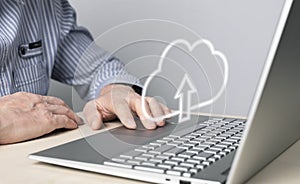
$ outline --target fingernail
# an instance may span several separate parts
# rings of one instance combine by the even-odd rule
[[[81,117],[77,116],[77,124],[79,125],[83,125],[84,123],[83,119]]]
[[[155,129],[157,127],[155,122],[153,122],[149,120],[148,119],[148,123],[146,124],[148,124],[148,128],[146,129]]]
[[[99,125],[98,120],[96,119],[92,121],[92,125],[91,123],[93,129],[96,130],[100,128]]]
[[[74,121],[72,121],[73,127],[71,128],[77,128],[78,126],[76,122]]]
[[[163,120],[159,122],[157,122],[158,127],[159,126],[164,126],[165,125],[165,121]]]
[[[128,124],[129,128],[135,129],[136,128],[136,124],[135,121],[134,121],[130,119],[127,121],[127,126]]]

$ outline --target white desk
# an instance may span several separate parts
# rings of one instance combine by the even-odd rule
[[[0,146],[0,184],[19,184],[23,183],[42,184],[92,184],[96,183],[107,184],[117,183],[122,184],[127,184],[142,183],[142,182],[105,175],[67,168],[41,163],[27,158],[28,154],[42,150],[83,137],[83,135],[97,133],[104,130],[96,131],[91,131],[87,125],[82,125],[79,129],[53,134],[48,136],[25,142],[11,145]],[[299,141],[291,147],[285,152],[260,172],[247,183],[251,184],[266,183],[273,184],[300,184],[300,141]],[[119,126],[119,123],[110,123],[106,125],[106,129]]]

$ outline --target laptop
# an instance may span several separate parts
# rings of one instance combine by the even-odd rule
[[[61,166],[142,181],[157,183],[175,184],[244,183],[293,144],[300,138],[300,118],[299,114],[300,100],[300,79],[299,75],[300,67],[300,26],[299,22],[300,16],[300,2],[286,0],[282,10],[281,16],[274,37],[251,107],[248,119],[239,119],[224,117],[213,117],[196,115],[191,118],[197,124],[186,122],[177,124],[170,120],[165,126],[153,131],[140,129],[136,130],[129,130],[123,127],[119,127],[114,129],[83,138],[29,155],[30,159]]]

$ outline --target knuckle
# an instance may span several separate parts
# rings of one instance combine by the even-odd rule
[[[139,98],[137,98],[133,100],[133,102],[134,106],[138,107],[142,106],[142,100]]]
[[[26,92],[21,91],[16,93],[16,94],[20,95],[24,95],[28,93]]]
[[[66,115],[62,115],[62,123],[65,123],[69,121],[69,119]]]
[[[65,105],[65,103],[62,99],[55,97],[52,98],[54,101],[55,102],[60,105]]]
[[[63,127],[66,122],[67,124],[68,118],[68,117],[64,115],[58,115],[60,116],[56,116],[55,120],[54,118],[52,122],[53,126],[58,127]]]
[[[61,110],[62,111],[64,112],[62,113],[67,113],[71,110],[65,106],[61,105],[56,105],[56,108]]]
[[[49,111],[45,109],[39,109],[37,115],[38,113],[38,118],[41,118],[41,116],[43,120],[49,123],[50,121],[50,124],[53,120],[53,114]]]
[[[147,101],[150,103],[157,103],[157,100],[153,97],[146,97]]]
[[[29,94],[25,92],[18,92],[16,93],[15,94],[15,95],[20,97],[21,96],[27,96]]]
[[[54,119],[53,118],[53,114],[49,111],[45,109],[41,110],[41,111],[44,117],[48,120]]]
[[[39,101],[43,101],[43,96],[41,95],[34,95],[34,97],[32,97]]]
[[[72,111],[68,108],[65,107],[65,113],[68,114],[72,114]]]
[[[65,105],[65,102],[61,99],[57,98],[58,103],[61,104]]]

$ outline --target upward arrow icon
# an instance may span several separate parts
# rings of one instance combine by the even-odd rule
[[[197,92],[197,91],[195,87],[191,81],[187,74],[185,74],[176,93],[174,97],[174,99],[179,99],[179,123],[182,122],[189,120],[190,120],[191,112],[191,98],[193,93]]]

